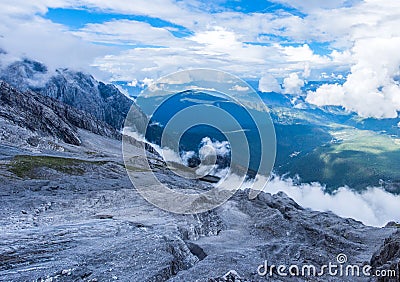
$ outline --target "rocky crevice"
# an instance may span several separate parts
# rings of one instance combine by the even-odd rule
[[[192,242],[198,240],[200,237],[217,236],[225,227],[218,215],[214,211],[187,216],[187,222],[178,227],[178,233],[175,237],[168,236],[170,237],[165,236],[164,239],[167,244],[167,252],[172,255],[172,259],[169,265],[147,280],[147,281],[158,282],[165,281],[177,275],[181,271],[187,270],[195,266],[200,261],[206,258],[208,256],[205,252],[199,245]]]
[[[220,232],[226,228],[224,223],[215,211],[211,211],[199,214],[196,214],[191,216],[194,222],[188,222],[187,224],[179,226],[179,230],[183,239],[185,240],[194,241],[198,240],[200,237],[217,236]]]

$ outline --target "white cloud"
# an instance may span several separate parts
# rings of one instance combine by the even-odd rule
[[[235,85],[233,87],[228,90],[230,90],[242,92],[248,91],[250,90],[249,87],[245,86]]]
[[[314,92],[308,92],[307,101],[319,106],[326,105],[340,105],[344,107],[348,110],[357,112],[361,116],[365,117],[388,118],[394,118],[398,116],[397,111],[400,111],[400,89],[399,82],[396,78],[400,75],[400,52],[400,37],[394,37],[390,38],[370,38],[358,40],[352,50],[356,62],[351,68],[351,72],[343,86],[337,85],[323,85]]]
[[[112,73],[115,80],[125,80],[142,79],[145,77],[157,78],[183,69],[202,68],[212,68],[219,69],[239,75],[243,77],[256,77],[265,68],[265,64],[279,65],[279,50],[274,47],[265,47],[245,44],[240,41],[235,33],[218,27],[213,27],[209,30],[204,32],[200,32],[190,37],[181,40],[181,45],[177,44],[172,44],[163,48],[136,48],[121,52],[118,54],[105,56],[96,60],[95,65],[105,71]],[[276,54],[273,56],[268,56],[268,54]],[[265,63],[268,61],[272,63]]]
[[[350,2],[357,2],[359,1],[337,0],[324,1],[316,0],[309,0],[305,1],[301,0],[275,0],[278,2],[286,4],[291,6],[304,12],[312,12],[313,10],[326,9],[331,9],[338,8],[342,7]]]
[[[395,27],[400,25],[400,2],[391,0],[385,2],[374,0],[366,0],[351,8],[343,8],[331,10],[321,10],[308,17],[308,23],[304,23],[303,28],[321,39],[326,38],[333,41],[332,46],[348,48],[342,52],[332,52],[331,58],[343,67],[350,64],[350,72],[343,86],[333,85],[323,85],[317,91],[308,93],[307,101],[320,106],[325,105],[339,105],[364,117],[389,118],[397,117],[400,109],[400,92],[398,79],[400,63],[400,56],[398,52],[400,45],[400,30]]]
[[[311,73],[311,71],[310,64],[308,63],[306,63],[304,67],[303,76],[305,78],[309,77]]]
[[[0,16],[2,23],[0,27],[0,47],[8,53],[8,57],[15,59],[26,57],[41,61],[51,68],[66,67],[89,71],[95,74],[102,75],[98,70],[90,67],[91,64],[96,57],[103,56],[112,50],[103,46],[95,45],[89,42],[85,42],[74,36],[63,26],[44,19],[36,14],[45,12],[48,7],[62,5],[62,1],[55,1],[35,1],[32,3],[24,1],[8,1],[2,2],[2,8],[0,12]]]
[[[136,79],[132,80],[131,82],[127,83],[127,86],[133,87],[137,87],[139,84],[138,80]]]
[[[283,92],[286,94],[301,94],[302,90],[301,89],[304,85],[304,80],[299,78],[298,74],[296,73],[290,73],[288,77],[284,78],[283,83]]]
[[[242,189],[264,186],[263,191],[274,194],[281,191],[285,193],[303,207],[319,211],[331,211],[339,216],[352,218],[360,221],[367,225],[381,227],[392,221],[400,222],[400,216],[398,212],[398,208],[400,203],[400,196],[385,191],[380,188],[372,187],[361,193],[356,192],[347,187],[343,187],[339,189],[333,194],[324,193],[324,187],[318,183],[294,185],[292,179],[283,179],[276,176],[267,183],[265,178],[260,177],[256,180],[260,186],[253,182],[248,182],[242,183],[238,176],[230,174],[226,181],[221,181],[218,185],[223,188],[230,189],[238,186]]]
[[[308,44],[304,44],[304,45],[296,47],[294,46],[290,46],[280,47],[282,51],[282,53],[286,56],[286,60],[290,62],[300,62],[298,61],[310,63],[315,62],[325,62],[326,60],[322,57],[318,55],[315,55],[313,51],[309,46]]]
[[[274,44],[270,46],[261,46],[244,43],[240,34],[221,27],[214,26],[204,31],[200,31],[189,37],[179,39],[179,43],[175,42],[164,48],[144,48],[139,47],[97,59],[95,65],[103,70],[114,74],[113,80],[124,80],[141,79],[145,77],[157,78],[179,70],[195,68],[213,68],[223,70],[245,78],[261,78],[265,72],[267,66],[274,66],[269,69],[277,77],[286,75],[289,70],[303,72],[308,68],[317,70],[331,63],[329,58],[315,55],[308,45],[296,47],[284,47],[278,44]]]
[[[52,31],[48,33],[64,40],[52,40],[38,36],[41,42],[59,42],[69,50],[80,50],[83,58],[69,60],[68,56],[57,56],[59,61],[66,61],[93,65],[111,74],[113,79],[133,80],[147,77],[156,78],[171,72],[189,68],[204,67],[218,68],[247,78],[259,78],[266,68],[273,69],[276,75],[285,75],[287,70],[296,71],[303,70],[306,63],[315,70],[315,64],[321,64],[321,58],[313,53],[311,49],[306,45],[298,47],[283,47],[278,44],[267,46],[251,45],[246,42],[263,42],[263,33],[273,33],[285,27],[284,25],[297,18],[288,14],[284,16],[284,20],[274,14],[264,13],[257,13],[247,14],[235,12],[208,13],[206,5],[196,1],[186,2],[177,2],[170,0],[147,1],[139,0],[132,3],[120,0],[109,2],[94,0],[85,0],[79,1],[66,0],[48,1],[43,0],[24,9],[24,15],[45,14],[47,7],[79,7],[84,6],[106,12],[120,13],[130,15],[144,15],[162,19],[188,28],[194,33],[191,37],[177,38],[171,33],[172,27],[155,27],[143,22],[128,20],[117,20],[101,23],[89,24],[78,30],[70,31],[65,27],[47,22],[49,26],[56,26],[59,32]],[[112,44],[139,45],[127,51],[121,51],[116,48],[103,48],[90,44],[90,42]],[[74,44],[79,48],[71,48],[70,44],[64,42],[68,37],[80,42]],[[36,28],[28,32],[34,37],[42,29]],[[158,49],[146,47],[155,45],[166,47]],[[32,54],[39,58],[45,57],[41,53],[38,57],[33,49]],[[10,1],[8,9],[12,15],[12,5]],[[102,49],[106,50],[107,55],[102,55]],[[15,7],[24,6],[18,2]],[[95,47],[101,50],[97,52],[93,51]],[[57,59],[50,56],[48,61]],[[23,36],[17,34],[21,41]],[[328,59],[323,63],[329,63]]]
[[[144,15],[156,18],[160,18],[173,23],[191,28],[195,27],[199,23],[206,23],[209,18],[206,13],[201,13],[199,8],[195,5],[191,5],[184,1],[162,0],[154,0],[150,1],[146,0],[137,0],[133,1],[119,0],[108,1],[98,0],[80,0],[79,4],[92,8],[99,9],[115,13],[137,15]],[[73,5],[75,6],[78,4],[74,0]]]
[[[199,155],[200,159],[204,159],[211,155],[218,156],[227,156],[231,151],[229,142],[225,141],[221,141],[223,142],[217,141],[217,140],[213,142],[210,137],[204,137],[201,142],[199,151]]]
[[[270,74],[264,74],[259,81],[259,85],[258,87],[259,91],[264,92],[276,92],[280,93],[282,90],[276,78]]]
[[[319,106],[330,105],[334,105],[339,106],[345,98],[345,94],[343,90],[343,87],[337,84],[325,84],[321,86],[314,92],[309,91],[306,100],[308,102]]]
[[[323,188],[319,183],[310,184],[304,184],[300,186],[294,185],[291,180],[283,180],[277,177],[267,184],[265,191],[272,193],[283,191],[301,205],[319,211],[331,211],[340,216],[353,218],[361,221],[365,224],[375,226],[383,226],[390,221],[395,221],[400,222],[400,217],[397,212],[400,201],[400,196],[394,195],[379,188],[370,188],[364,192],[360,193],[355,192],[346,187],[340,188],[336,193],[332,195],[323,192]]]
[[[142,87],[147,87],[151,85],[152,83],[153,85],[154,80],[150,78],[145,77],[142,81]]]
[[[67,1],[59,0],[41,0],[35,1],[13,0],[2,0],[2,8],[0,12],[1,17],[11,17],[15,18],[20,17],[25,19],[29,19],[31,17],[36,13],[45,13],[48,7],[64,7]]]
[[[337,0],[321,3],[322,1],[276,0],[302,11],[306,15],[302,17],[283,12],[273,13],[266,11],[246,14],[223,9],[219,12],[209,13],[210,4],[214,7],[220,5],[195,1],[184,1],[164,0],[127,2],[123,0],[108,1],[92,0],[41,0],[32,2],[4,0],[0,14],[2,20],[0,45],[14,56],[28,56],[54,66],[64,66],[89,69],[90,64],[111,75],[113,79],[130,81],[147,77],[153,79],[179,70],[193,68],[216,68],[247,78],[261,78],[260,89],[277,91],[281,88],[264,74],[269,72],[276,78],[286,78],[285,92],[298,92],[300,82],[290,73],[296,73],[310,80],[320,77],[321,73],[346,73],[351,69],[351,73],[342,89],[335,86],[326,86],[309,95],[309,100],[321,105],[333,102],[365,116],[395,117],[399,104],[396,68],[398,43],[396,38],[400,37],[400,4],[397,0],[382,1],[378,0],[353,1]],[[128,20],[119,20],[87,25],[80,29],[72,31],[67,27],[55,24],[40,17],[51,7],[77,8],[83,6],[101,11],[131,15],[143,15],[161,19],[184,27],[192,32],[190,36],[179,38],[174,36],[172,31],[180,28],[172,26],[156,27],[144,22]],[[332,51],[319,56],[316,52],[314,42],[325,43]],[[124,50],[92,44],[94,43],[125,46]],[[344,94],[340,101],[334,93]],[[361,88],[359,81],[368,81]],[[162,46],[165,48],[152,48],[148,46]]]
[[[152,27],[150,24],[142,22],[130,20],[116,20],[112,21],[99,24],[88,24],[78,31],[72,33],[75,35],[81,37],[85,40],[91,42],[132,45],[137,44],[149,44],[159,46],[169,46],[178,44],[180,40],[174,37],[167,29],[163,28]]]
[[[194,155],[196,155],[194,151],[182,151],[180,155],[180,157],[182,161],[183,164],[187,166],[190,159],[194,157],[196,156]]]

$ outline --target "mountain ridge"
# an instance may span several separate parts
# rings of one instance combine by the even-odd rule
[[[93,116],[88,113],[78,110],[55,99],[41,95],[29,90],[22,93],[5,82],[0,80],[0,117],[7,120],[12,123],[28,130],[42,136],[49,136],[56,137],[66,143],[79,146],[81,142],[77,133],[77,128],[84,129],[99,135],[119,139],[122,135],[111,126],[102,121],[98,120]]]
[[[133,101],[120,92],[114,85],[104,83],[96,80],[92,75],[74,71],[67,69],[58,69],[52,74],[45,65],[39,62],[28,59],[23,59],[12,63],[2,69],[0,74],[0,78],[22,92],[30,90],[58,100],[75,108],[89,113],[98,119],[105,122],[111,126],[118,130],[122,129],[126,115],[132,106],[134,107]]]

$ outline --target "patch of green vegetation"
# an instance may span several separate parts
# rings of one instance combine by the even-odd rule
[[[8,165],[8,170],[14,174],[21,178],[36,178],[36,171],[41,168],[47,168],[55,170],[62,173],[73,175],[83,175],[85,172],[85,166],[90,165],[101,165],[107,163],[102,161],[96,161],[94,162],[77,159],[49,156],[34,156],[20,155],[14,157]]]
[[[300,124],[288,125],[284,125],[276,124],[275,128],[277,144],[277,153],[276,158],[275,167],[279,169],[279,167],[284,166],[288,163],[292,162],[294,160],[289,157],[293,152],[301,152],[301,156],[302,155],[312,152],[316,148],[320,147],[328,143],[332,140],[332,136],[329,133],[326,128],[318,127],[312,125]],[[282,172],[286,173],[287,171]]]
[[[347,130],[331,133],[339,142],[332,143],[319,147],[305,155],[292,161],[282,169],[289,171],[293,175],[298,173],[303,182],[319,182],[327,185],[327,190],[332,191],[339,187],[346,185],[357,190],[365,189],[369,186],[379,186],[380,180],[398,182],[400,179],[400,145],[396,140],[386,135],[381,135],[370,131],[345,129]]]

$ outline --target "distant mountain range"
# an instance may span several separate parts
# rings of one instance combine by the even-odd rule
[[[270,110],[277,136],[277,156],[274,169],[277,174],[294,178],[301,182],[319,182],[326,186],[327,191],[333,192],[338,188],[346,185],[355,190],[362,190],[370,186],[380,186],[395,194],[400,193],[400,119],[384,119],[362,118],[353,113],[349,113],[340,107],[316,107],[307,103],[304,96],[297,96],[278,93],[258,93]],[[59,69],[54,72],[49,71],[46,66],[33,60],[26,59],[10,64],[0,71],[2,98],[5,102],[1,105],[2,117],[35,130],[34,122],[47,118],[46,122],[51,121],[48,128],[41,126],[35,129],[56,136],[66,142],[76,144],[80,142],[73,136],[75,127],[106,135],[115,135],[123,126],[125,118],[132,105],[138,117],[143,116],[140,109],[135,107],[134,102],[119,91],[117,87],[111,84],[105,84],[94,79],[91,75],[66,69]],[[148,138],[155,143],[159,142],[159,136],[171,113],[179,109],[195,104],[206,98],[200,91],[187,94],[196,98],[191,102],[186,99],[176,101],[163,112],[154,117]],[[202,137],[209,136],[221,141],[221,135],[199,130],[192,137],[185,135],[181,145],[182,150],[196,150]],[[319,82],[310,82],[303,90],[312,89]],[[29,113],[24,120],[18,115],[18,111]],[[46,112],[51,118],[41,115]],[[216,107],[222,105],[215,102]],[[258,155],[256,149],[253,154]]]

